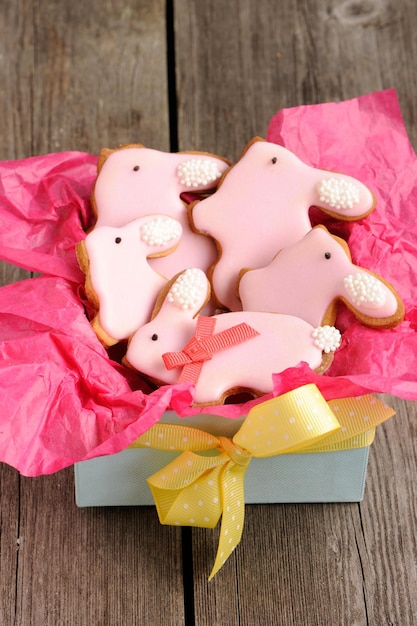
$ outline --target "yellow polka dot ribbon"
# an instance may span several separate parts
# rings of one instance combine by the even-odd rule
[[[394,415],[394,411],[372,395],[334,400],[327,402],[314,384],[309,384],[255,406],[251,411],[233,438],[217,437],[199,429],[187,426],[157,423],[129,447],[148,448],[169,451],[182,451],[181,455],[150,477],[148,481],[156,506],[161,524],[214,528],[222,515],[219,544],[215,561],[209,580],[213,577],[231,554],[241,539],[244,520],[244,475],[252,457],[262,458],[280,454],[324,452],[359,448],[372,444],[376,426]]]

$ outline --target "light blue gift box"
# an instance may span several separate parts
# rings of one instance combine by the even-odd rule
[[[369,446],[361,448],[332,452],[286,454],[265,458],[252,458],[245,476],[245,503],[264,503],[357,502],[363,499],[369,451]],[[110,506],[132,506],[153,505],[153,499],[146,479],[178,456],[180,452],[168,452],[142,448],[129,448],[119,453],[82,462],[75,464],[75,480],[76,502],[79,507]],[[245,419],[231,420],[218,416],[202,414],[184,419],[178,417],[175,412],[165,412],[162,422],[196,427],[218,436],[232,437]]]

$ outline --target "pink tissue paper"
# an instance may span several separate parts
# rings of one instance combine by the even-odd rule
[[[161,418],[165,410],[174,409],[182,417],[200,412],[192,405],[192,384],[164,386],[152,392],[134,373],[120,365],[115,355],[104,350],[87,320],[88,305],[84,292],[84,276],[77,264],[75,246],[93,222],[89,201],[96,174],[97,156],[79,152],[66,152],[0,163],[0,258],[30,271],[41,272],[41,276],[1,287],[0,295],[0,459],[28,476],[53,473],[78,461],[123,450]],[[319,215],[330,231],[348,240],[354,262],[385,277],[403,297],[406,313],[405,321],[395,329],[380,331],[363,327],[347,309],[341,308],[336,324],[343,334],[342,346],[336,352],[332,366],[324,376],[318,376],[304,364],[273,376],[274,390],[270,396],[245,403],[204,408],[204,412],[232,419],[246,414],[253,404],[314,381],[327,399],[379,392],[417,401],[417,221],[414,214],[417,203],[417,159],[406,132],[395,90],[385,90],[343,102],[301,106],[282,110],[271,119],[266,138],[293,150],[306,164],[349,174],[364,182],[376,195],[378,205],[372,214],[360,222],[341,222]]]

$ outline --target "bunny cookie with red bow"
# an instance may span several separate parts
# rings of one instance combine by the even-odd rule
[[[219,404],[229,396],[245,391],[256,397],[272,391],[273,382],[272,375],[305,360],[316,371],[322,372],[330,365],[332,353],[340,344],[340,332],[329,326],[315,328],[298,317],[271,313],[238,311],[207,317],[197,317],[210,295],[210,286],[206,276],[200,269],[192,268],[182,273],[164,289],[160,296],[151,321],[135,332],[129,342],[125,359],[126,363],[158,384],[172,384],[183,381],[195,384],[194,405]]]

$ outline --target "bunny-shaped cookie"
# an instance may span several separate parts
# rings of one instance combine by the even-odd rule
[[[348,246],[345,241],[329,233],[325,227],[320,225],[314,228],[298,242],[280,251],[268,266],[258,269],[242,271],[239,283],[239,294],[244,310],[264,311],[284,313],[299,316],[314,326],[334,323],[337,310],[337,301],[341,300],[364,325],[381,328],[390,328],[400,323],[404,316],[404,308],[400,297],[392,286],[380,276],[353,264]]]
[[[97,177],[92,195],[92,205],[97,217],[96,226],[107,226],[120,227],[135,219],[154,213],[158,214],[163,213],[172,217],[180,222],[183,230],[183,237],[175,252],[168,259],[163,257],[151,260],[151,266],[163,274],[172,276],[186,267],[195,266],[205,269],[214,261],[217,255],[215,247],[212,241],[192,231],[189,224],[187,205],[180,196],[185,192],[206,193],[215,189],[221,176],[231,163],[226,160],[205,152],[192,152],[170,153],[144,147],[142,144],[129,144],[115,150],[103,149],[99,157]]]
[[[314,205],[338,219],[349,221],[361,219],[370,213],[376,204],[373,195],[366,186],[352,177],[307,166],[295,155],[284,147],[255,138],[246,147],[240,159],[224,176],[215,194],[191,205],[192,219],[195,229],[214,238],[220,251],[220,256],[212,271],[212,282],[215,298],[222,305],[231,310],[239,310],[241,306],[236,293],[237,283],[240,270],[245,267],[258,268],[266,266],[272,259],[277,251],[298,241],[310,230],[309,208]]]
[[[189,381],[195,384],[194,405],[219,404],[228,396],[241,391],[247,391],[256,396],[272,391],[272,375],[304,361],[317,371],[324,371],[331,362],[331,352],[337,348],[340,342],[340,334],[335,328],[325,327],[316,329],[305,321],[293,316],[258,312],[233,312],[207,317],[197,315],[209,297],[210,287],[206,275],[200,270],[196,268],[184,271],[164,289],[159,298],[151,321],[136,331],[129,342],[125,359],[127,364],[159,384],[173,384],[180,381]]]
[[[180,223],[171,217],[163,215],[152,215],[134,220],[120,228],[107,226],[95,227],[77,247],[77,254],[80,265],[86,275],[86,293],[97,310],[97,314],[91,323],[104,345],[109,346],[127,338],[140,326],[149,321],[158,293],[168,280],[149,266],[149,259],[172,252],[180,241],[182,230]]]

